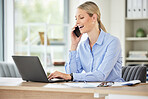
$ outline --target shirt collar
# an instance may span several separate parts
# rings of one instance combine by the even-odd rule
[[[102,45],[104,39],[105,33],[102,29],[99,30],[101,30],[97,41],[95,42],[99,45]]]
[[[105,33],[101,28],[100,31],[101,29],[97,42],[96,40],[96,44],[101,45],[102,45],[104,39]],[[89,44],[89,38],[87,38],[85,42],[85,45]]]

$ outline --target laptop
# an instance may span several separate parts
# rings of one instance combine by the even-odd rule
[[[68,80],[60,79],[52,79],[50,80],[48,79],[46,74],[38,57],[36,56],[12,56],[13,59],[18,69],[20,74],[21,74],[23,80],[35,82],[43,82],[48,83],[48,82],[52,83],[57,82],[63,82]]]

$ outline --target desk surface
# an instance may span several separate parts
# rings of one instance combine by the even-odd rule
[[[62,83],[47,83],[31,82],[26,82],[24,81],[20,78],[0,78],[0,90],[21,90],[38,91],[42,91],[46,92],[44,91],[57,92],[65,92],[82,93],[91,93],[108,94],[112,94],[129,95],[133,95],[144,96],[148,96],[148,83],[144,83],[133,86],[129,86],[113,87],[105,87],[89,88],[83,88],[71,87],[67,86]],[[47,87],[45,87],[45,85],[50,85]]]

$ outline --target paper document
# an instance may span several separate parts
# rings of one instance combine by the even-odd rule
[[[75,82],[77,83],[65,83],[63,84],[67,85],[71,87],[75,87],[86,88],[93,88],[97,87],[100,83],[88,83],[82,82],[84,83]]]
[[[48,84],[42,87],[49,88],[69,88],[69,87],[63,84]]]
[[[129,85],[130,86],[141,83],[141,81],[139,80],[131,80],[133,81],[123,82],[113,82],[115,83],[111,86],[122,86]]]

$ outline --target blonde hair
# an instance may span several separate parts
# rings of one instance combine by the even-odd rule
[[[97,20],[99,25],[99,29],[100,28],[105,32],[107,32],[105,28],[100,19],[101,14],[99,8],[94,2],[88,1],[78,6],[79,9],[85,10],[90,17],[94,16],[93,15],[93,14],[97,14]]]

